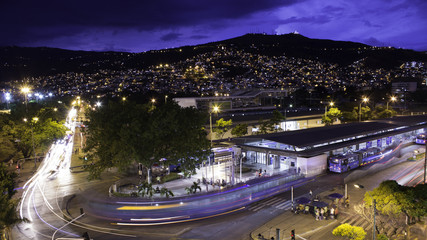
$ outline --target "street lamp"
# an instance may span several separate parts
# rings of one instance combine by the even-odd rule
[[[393,95],[390,99],[390,101],[387,101],[387,108],[386,108],[388,111],[389,102],[394,102],[398,99],[394,96]]]
[[[370,191],[366,191],[369,195],[371,198],[373,202],[373,211],[374,209],[373,214],[373,240],[375,240],[376,226],[375,222],[376,208],[376,201],[371,195],[369,192]],[[365,187],[362,185],[358,184],[354,184],[354,188],[355,187],[358,189],[362,189]]]
[[[327,107],[328,105],[325,105],[325,118],[327,114]],[[330,107],[334,106],[334,102],[329,102],[329,105]]]
[[[220,109],[218,108],[220,107],[215,105],[209,113],[210,115],[210,137],[211,147],[212,145],[212,113],[218,113]]]
[[[9,101],[11,100],[11,96],[9,92],[6,92],[5,95],[5,99],[7,103],[7,109],[9,109]]]
[[[362,103],[365,103],[369,101],[370,100],[366,97],[363,97],[362,101],[359,103],[359,123],[361,120],[361,107]]]
[[[25,102],[26,112],[28,112],[27,106],[28,96],[28,95],[31,91],[31,89],[29,87],[25,86],[22,88],[21,87],[21,92],[23,93],[25,98]]]
[[[37,121],[40,119],[38,117],[34,117],[32,120],[33,123],[31,123],[31,129],[32,145],[34,157],[34,168],[36,168],[36,156],[35,147],[34,140],[34,136],[33,131],[34,133],[33,127],[34,129],[34,124],[38,122]],[[25,117],[24,121],[26,122],[27,120]]]
[[[210,112],[209,111],[210,119],[210,137],[211,149],[212,147],[212,133],[213,135],[212,128],[212,112],[214,113],[218,113],[220,110],[219,106],[215,105],[213,105],[213,106]],[[212,181],[214,181],[214,163],[212,163]]]

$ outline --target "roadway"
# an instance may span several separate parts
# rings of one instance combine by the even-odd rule
[[[93,239],[226,239],[249,239],[249,234],[277,218],[289,219],[289,210],[291,206],[289,191],[271,197],[250,205],[241,211],[193,222],[154,226],[131,227],[127,226],[114,226],[108,221],[92,218],[86,215],[80,216],[76,210],[72,215],[74,218],[79,217],[78,221],[70,223],[70,219],[66,213],[64,203],[70,196],[81,193],[86,189],[98,189],[113,182],[116,173],[107,172],[103,176],[103,180],[87,182],[87,172],[71,173],[69,170],[73,148],[73,143],[71,139],[69,142],[57,143],[52,146],[35,174],[23,186],[21,203],[19,207],[19,212],[22,217],[28,218],[31,222],[18,225],[14,230],[15,239],[54,239],[58,237],[79,237],[85,232],[89,232]],[[321,194],[331,189],[343,192],[343,184],[357,181],[371,191],[383,180],[394,179],[401,184],[412,185],[420,182],[423,161],[407,161],[399,159],[399,155],[407,156],[416,149],[422,150],[422,146],[412,145],[397,152],[391,153],[376,164],[363,167],[344,174],[326,174],[318,177],[305,185],[294,190],[294,197],[307,196],[309,189],[313,190],[314,195]],[[329,236],[332,226],[327,226],[313,233],[313,236]],[[311,218],[307,217],[293,223],[299,222],[315,229]],[[361,201],[362,195],[351,189],[349,193],[354,201]],[[68,117],[67,122],[70,129],[74,132],[74,124],[73,117]]]

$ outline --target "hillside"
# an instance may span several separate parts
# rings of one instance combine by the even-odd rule
[[[66,72],[89,73],[97,72],[101,69],[119,70],[144,68],[162,63],[172,63],[184,60],[215,51],[216,49],[224,47],[246,52],[256,55],[281,56],[315,60],[337,64],[343,66],[351,64],[356,61],[363,59],[366,67],[373,68],[384,68],[389,69],[399,66],[402,62],[413,61],[427,62],[427,54],[410,50],[390,48],[378,48],[359,43],[329,40],[311,39],[298,34],[273,35],[255,34],[247,34],[242,36],[222,41],[193,46],[186,46],[178,48],[152,51],[140,53],[75,51],[51,48],[4,47],[0,48],[0,81],[8,81],[27,77],[51,75]]]

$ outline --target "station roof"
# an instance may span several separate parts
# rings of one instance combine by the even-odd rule
[[[385,119],[353,123],[334,125],[330,126],[305,129],[293,131],[281,132],[268,134],[247,136],[236,139],[236,143],[254,142],[263,140],[267,140],[300,148],[312,147],[316,145],[328,143],[343,140],[347,140],[356,139],[362,135],[365,140],[367,136],[376,136],[391,135],[409,131],[424,127],[427,127],[427,115],[420,115],[416,116],[402,116]]]

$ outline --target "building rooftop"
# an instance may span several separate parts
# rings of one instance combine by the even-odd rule
[[[427,127],[427,115],[420,115],[416,116],[404,116],[378,120],[374,120],[362,122],[335,125],[324,127],[312,128],[293,131],[273,133],[272,134],[256,135],[247,136],[235,139],[237,143],[245,145],[252,142],[272,142],[292,146],[308,155],[319,153],[319,151],[326,151],[335,148],[370,140],[375,138],[389,136],[404,132],[418,129],[423,127]],[[279,150],[275,147],[271,148]]]

